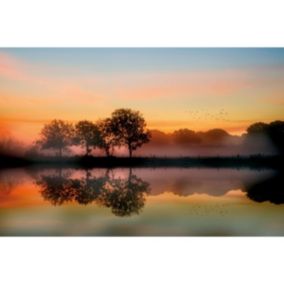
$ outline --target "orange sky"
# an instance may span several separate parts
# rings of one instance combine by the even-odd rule
[[[242,134],[249,125],[257,121],[268,122],[277,119],[284,119],[284,53],[282,49],[182,49],[37,49],[0,49],[0,134],[8,133],[26,142],[35,140],[43,124],[55,118],[76,122],[81,119],[96,120],[110,115],[115,108],[126,107],[142,111],[149,127],[169,132],[179,128],[189,128],[195,130],[206,130],[212,128],[223,128],[233,134]]]

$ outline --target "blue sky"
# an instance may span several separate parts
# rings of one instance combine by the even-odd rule
[[[75,66],[80,69],[82,68],[81,72],[112,72],[133,71],[137,72],[142,71],[155,71],[164,72],[168,71],[203,70],[241,68],[254,68],[259,66],[284,65],[284,49],[278,48],[266,48],[262,49],[258,48],[94,48],[29,48],[16,48],[14,49],[1,49],[6,52],[20,59],[28,61],[32,63],[38,63],[66,67]]]

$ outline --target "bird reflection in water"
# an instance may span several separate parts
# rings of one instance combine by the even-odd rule
[[[44,199],[49,201],[54,205],[61,205],[67,202],[75,201],[77,203],[86,205],[95,202],[100,205],[111,208],[113,214],[117,216],[129,216],[133,214],[139,214],[145,203],[145,196],[150,190],[149,184],[132,173],[130,168],[127,178],[115,177],[110,170],[106,171],[104,176],[100,177],[93,177],[89,171],[86,171],[84,178],[72,178],[70,173],[59,170],[56,174],[42,175],[38,178],[36,182]]]

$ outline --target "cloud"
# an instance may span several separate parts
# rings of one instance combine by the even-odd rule
[[[239,70],[227,70],[225,71],[215,71],[167,73],[147,74],[135,74],[121,75],[115,80],[110,79],[112,83],[112,87],[111,89],[113,97],[125,100],[158,100],[164,98],[175,98],[215,96],[219,97],[226,96],[231,96],[239,92],[250,88],[255,85],[255,81],[250,74],[238,71]]]

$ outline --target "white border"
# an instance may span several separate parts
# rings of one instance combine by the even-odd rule
[[[67,46],[78,47],[103,47],[107,46],[124,47],[186,47],[190,46],[229,47],[284,47],[283,0],[240,0],[236,1],[222,0],[171,1],[163,0],[116,0],[90,1],[54,0],[45,1],[35,0],[0,0],[0,47],[63,47]],[[283,238],[47,238],[0,238],[0,252],[1,282],[6,284],[13,283],[129,283],[246,283],[283,283],[282,274]]]
[[[276,46],[280,47],[284,46],[283,31],[283,9],[284,4],[282,0],[193,0],[110,0],[97,1],[93,0],[51,0],[47,1],[37,0],[1,0],[0,11],[0,46],[12,47],[17,46],[27,47],[32,46],[59,47],[67,46],[80,47],[106,46],[127,47],[163,46],[174,47],[201,46],[220,47]]]
[[[279,238],[24,238],[20,240],[16,238],[2,238],[0,242],[1,256],[0,260],[1,274],[1,282],[6,284],[13,283],[39,283],[43,284],[58,283],[124,283],[138,284],[147,283],[227,283],[234,284],[245,283],[270,284],[283,283],[283,266],[282,257],[284,252],[283,239]]]

